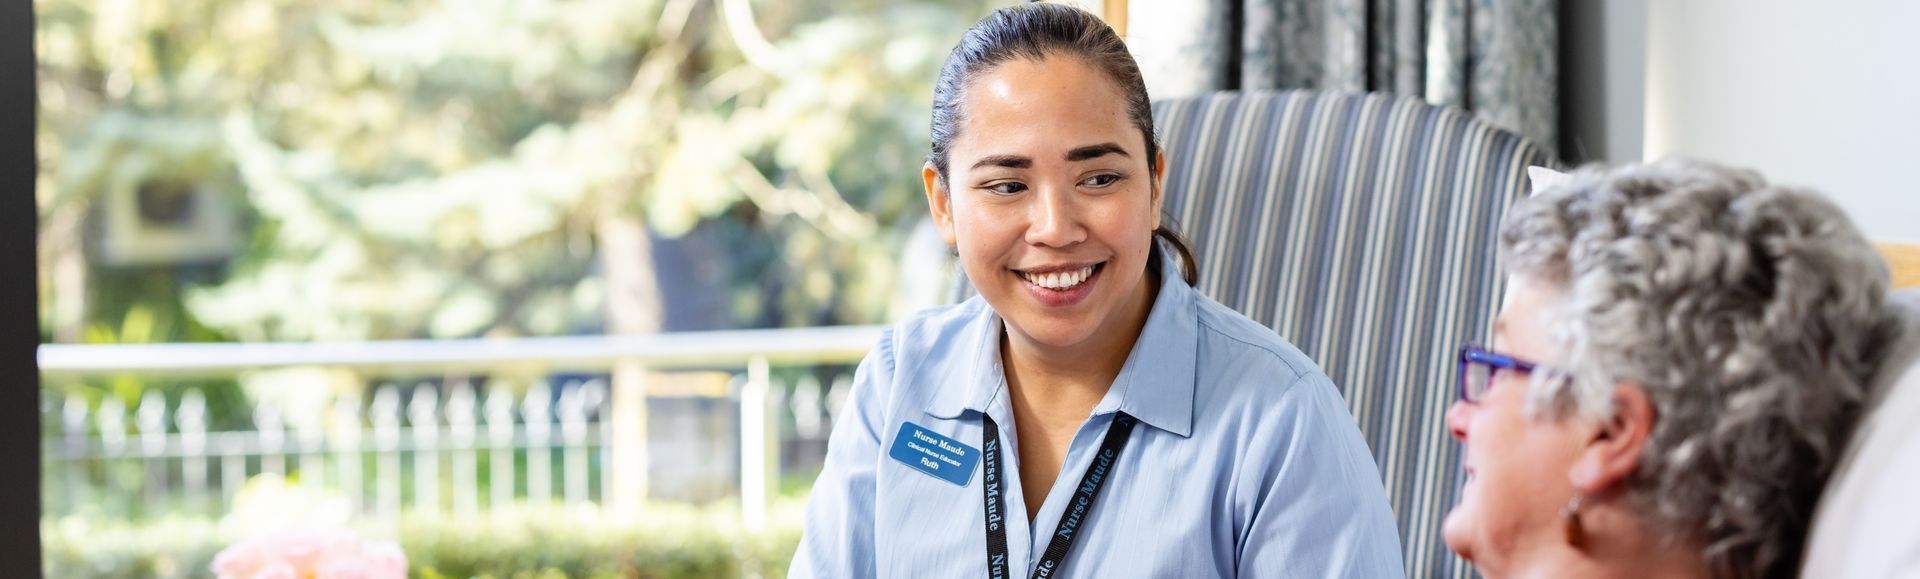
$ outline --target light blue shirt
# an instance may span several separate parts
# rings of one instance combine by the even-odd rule
[[[982,478],[975,464],[964,486],[922,472],[888,455],[905,421],[978,449],[982,444],[983,412],[1000,425],[1010,573],[1025,579],[1045,549],[1117,411],[1139,420],[1056,577],[1404,577],[1396,529],[1377,469],[1353,420],[1331,382],[1311,360],[1271,331],[1183,284],[1170,258],[1161,260],[1163,282],[1144,328],[1112,386],[1074,436],[1062,468],[1030,522],[1018,471],[1018,440],[999,351],[1002,321],[982,299],[925,311],[891,328],[858,368],[850,397],[831,435],[825,464],[809,498],[803,535],[789,574],[793,577],[986,577],[987,571]]]

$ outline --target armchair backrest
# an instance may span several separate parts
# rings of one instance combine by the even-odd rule
[[[1471,568],[1447,550],[1438,531],[1461,483],[1459,448],[1447,433],[1443,416],[1455,397],[1457,348],[1464,342],[1485,342],[1503,287],[1495,263],[1497,226],[1510,203],[1527,193],[1526,166],[1552,163],[1546,151],[1456,109],[1431,106],[1413,98],[1378,94],[1290,91],[1223,93],[1154,103],[1155,122],[1168,156],[1165,211],[1193,246],[1200,268],[1200,291],[1272,328],[1317,361],[1343,393],[1378,462],[1401,531],[1408,572],[1415,577],[1469,577]]]

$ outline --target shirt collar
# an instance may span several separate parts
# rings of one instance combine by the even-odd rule
[[[1185,283],[1176,257],[1156,248],[1162,280],[1152,309],[1139,337],[1109,391],[1093,411],[1094,416],[1122,411],[1150,425],[1183,437],[1191,435],[1198,351],[1197,292]],[[952,420],[969,410],[984,413],[991,403],[1006,390],[1005,374],[1001,364],[1000,348],[1003,320],[981,303],[985,315],[976,317],[959,343],[969,349],[953,359],[966,361],[966,369],[944,373],[959,378],[961,382],[940,387],[931,404],[929,415]]]

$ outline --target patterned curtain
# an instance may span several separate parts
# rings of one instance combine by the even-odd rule
[[[1553,151],[1557,143],[1557,3],[1549,0],[1134,0],[1129,7],[1128,40],[1143,68],[1150,92],[1157,98],[1192,96],[1209,91],[1307,88],[1348,92],[1369,91],[1416,95],[1433,104],[1461,107],[1494,125],[1523,135],[1535,144]]]

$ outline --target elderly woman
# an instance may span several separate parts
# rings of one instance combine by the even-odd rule
[[[1489,577],[1784,577],[1794,575],[1814,506],[1861,410],[1864,386],[1895,327],[1884,311],[1889,276],[1870,246],[1835,206],[1808,192],[1768,185],[1756,174],[1698,162],[1669,161],[1647,166],[1582,169],[1515,206],[1501,229],[1500,249],[1511,277],[1490,348],[1464,347],[1461,354],[1461,400],[1448,412],[1449,429],[1466,448],[1467,487],[1443,526],[1446,543]]]

